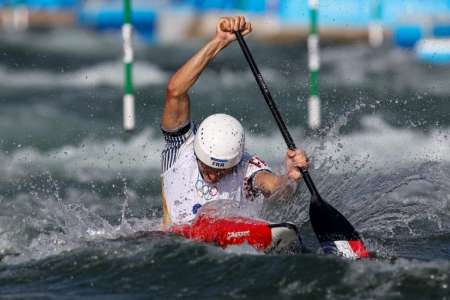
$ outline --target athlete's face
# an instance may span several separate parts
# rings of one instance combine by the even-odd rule
[[[199,165],[199,170],[204,180],[209,183],[216,183],[223,177],[233,172],[233,168],[221,169],[219,169],[213,168],[203,163],[199,160],[197,158],[198,167]]]

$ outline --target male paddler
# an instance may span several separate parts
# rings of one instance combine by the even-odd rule
[[[161,127],[166,143],[162,155],[163,224],[167,225],[184,224],[194,219],[199,209],[206,203],[220,199],[228,199],[240,201],[250,201],[258,197],[267,197],[277,191],[287,188],[289,181],[299,182],[301,174],[297,168],[308,168],[308,159],[302,150],[288,150],[285,159],[286,174],[275,175],[264,161],[245,152],[245,144],[244,129],[238,120],[226,114],[214,114],[206,118],[197,128],[191,120],[190,111],[190,101],[188,93],[210,61],[223,49],[236,39],[234,32],[240,30],[244,36],[252,32],[252,25],[241,16],[220,18],[217,23],[215,36],[180,68],[170,79],[168,83],[161,123]]]

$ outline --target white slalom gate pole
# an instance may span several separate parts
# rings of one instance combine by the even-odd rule
[[[124,22],[122,28],[123,43],[123,47],[124,79],[124,85],[123,108],[123,125],[125,130],[130,131],[135,128],[135,99],[133,93],[133,85],[132,70],[134,55],[133,53],[132,36],[133,29],[131,19],[132,21],[131,15],[132,11],[131,6],[131,0],[124,0]]]
[[[318,87],[318,81],[320,65],[319,46],[318,17],[318,0],[309,0],[310,24],[308,39],[308,50],[309,72],[309,90],[308,113],[308,124],[310,129],[316,129],[320,127],[321,121],[321,111],[319,94]]]
[[[375,47],[379,47],[382,45],[384,37],[383,31],[382,20],[381,22],[382,14],[382,0],[372,0],[370,10],[371,8],[371,19],[369,24],[368,33],[368,37],[370,46]]]
[[[30,20],[30,13],[28,8],[24,5],[14,5],[14,4],[10,7],[4,7],[2,15],[2,25],[6,30],[23,32],[28,29]]]

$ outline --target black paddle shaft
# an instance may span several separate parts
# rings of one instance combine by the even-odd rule
[[[314,230],[320,242],[323,249],[327,252],[327,242],[331,241],[346,240],[360,240],[359,234],[345,217],[338,211],[324,200],[320,196],[310,176],[308,170],[299,169],[307,186],[311,194],[310,209],[310,219]],[[260,89],[271,111],[286,143],[289,149],[296,149],[295,144],[279,112],[267,86],[259,70],[241,33],[237,30],[235,33],[240,46],[248,62]]]
[[[287,145],[289,149],[294,150],[297,148],[282,118],[279,112],[268,88],[257,66],[245,41],[240,31],[236,31],[235,33],[240,46],[256,80],[258,85],[275,120]],[[308,171],[300,168],[300,171],[303,177],[307,187],[315,200],[320,198],[319,194],[310,176]]]

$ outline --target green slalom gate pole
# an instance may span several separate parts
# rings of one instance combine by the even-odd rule
[[[123,52],[124,74],[124,85],[123,108],[123,123],[124,129],[130,131],[134,129],[135,125],[135,101],[133,93],[133,83],[132,72],[134,56],[133,50],[132,39],[133,28],[132,25],[132,11],[131,0],[124,0],[124,10],[122,31],[123,41]]]
[[[318,17],[318,0],[309,0],[310,28],[308,38],[308,50],[309,72],[309,90],[308,113],[308,124],[310,129],[316,129],[320,127],[321,121],[321,113],[319,93],[319,71],[320,67],[319,44]]]

